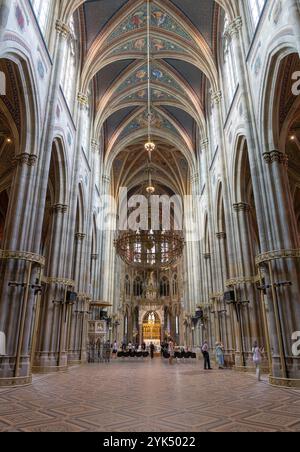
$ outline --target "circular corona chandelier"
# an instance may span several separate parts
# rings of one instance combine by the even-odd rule
[[[133,267],[147,270],[156,269],[166,269],[176,264],[183,253],[184,247],[184,238],[182,233],[178,231],[153,231],[124,231],[120,233],[115,243],[117,253],[126,264]]]
[[[166,269],[176,264],[183,254],[184,246],[184,238],[182,232],[178,232],[173,230],[167,231],[160,230],[156,231],[148,230],[140,230],[136,231],[121,231],[115,241],[116,252],[127,265],[146,270],[157,269]],[[156,190],[152,178],[153,169],[151,165],[152,163],[152,155],[156,149],[156,144],[152,141],[151,134],[152,113],[151,104],[151,35],[150,37],[151,15],[150,0],[147,0],[147,47],[148,69],[148,140],[144,147],[148,154],[148,166],[146,171],[148,174],[148,181],[145,189],[149,197],[154,194]]]

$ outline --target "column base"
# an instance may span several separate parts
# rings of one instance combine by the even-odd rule
[[[32,372],[38,374],[46,374],[51,373],[64,372],[68,370],[68,366],[64,366],[66,365],[62,366],[35,366],[32,368]]]
[[[0,387],[15,387],[28,386],[32,384],[32,375],[25,377],[18,377],[4,378],[0,378]]]
[[[62,352],[61,356],[56,352],[37,352],[35,356],[34,364],[32,370],[33,373],[53,373],[62,371],[66,371],[68,369],[67,356],[66,352]]]
[[[67,358],[68,365],[74,365],[83,364],[87,362],[87,355],[86,351],[73,351],[68,353],[68,360]]]
[[[294,389],[300,390],[300,379],[278,378],[280,377],[269,376],[269,381],[270,385],[278,387]]]

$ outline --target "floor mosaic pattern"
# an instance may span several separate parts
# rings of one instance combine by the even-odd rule
[[[0,431],[45,432],[96,432],[219,432],[300,431],[300,392],[269,387],[266,382],[258,383],[253,376],[227,371],[214,370],[210,373],[205,373],[199,364],[182,364],[171,366],[157,359],[152,362],[113,362],[109,365],[86,365],[73,368],[65,373],[34,377],[33,385],[24,388],[4,389],[0,390]]]

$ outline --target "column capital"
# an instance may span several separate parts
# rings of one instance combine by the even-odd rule
[[[229,24],[226,30],[225,34],[229,35],[231,38],[238,34],[242,28],[243,24],[243,21],[241,17],[239,16],[238,16]]]
[[[99,154],[99,146],[100,146],[98,141],[96,139],[92,139],[91,142],[91,149],[93,153],[98,154]]]
[[[68,205],[66,205],[58,203],[58,204],[53,205],[52,208],[53,212],[59,214],[63,214],[67,213],[68,209]]]
[[[215,105],[219,105],[221,102],[223,95],[222,96],[222,91],[218,90],[219,91],[211,91],[211,96],[212,104]]]
[[[86,234],[82,233],[79,233],[79,232],[75,234],[75,239],[78,241],[82,241],[86,238]]]
[[[267,152],[263,154],[263,157],[265,161],[268,165],[270,165],[274,163],[277,163],[284,166],[288,166],[289,160],[288,156],[287,154],[277,150],[272,150],[274,151]]]
[[[208,148],[209,144],[209,140],[207,137],[202,139],[200,143],[201,149],[206,151]]]
[[[68,25],[62,21],[57,19],[55,27],[58,34],[62,36],[62,37],[66,39],[69,37],[70,33],[70,29]]]
[[[110,184],[111,180],[111,178],[109,176],[105,175],[103,175],[103,182],[109,184]]]
[[[227,237],[225,232],[217,232],[216,234],[216,238],[219,240],[225,240]]]
[[[38,158],[37,156],[32,154],[26,153],[21,153],[23,154],[16,155],[12,162],[14,166],[21,165],[26,165],[30,167],[32,167],[36,165]]]
[[[246,203],[242,202],[238,203],[233,204],[233,207],[234,211],[239,212],[249,212],[250,210],[250,205]]]
[[[77,99],[79,104],[83,107],[88,105],[88,96],[85,94],[81,92],[80,91],[77,95]]]
[[[190,179],[192,184],[196,184],[199,183],[199,172],[196,172],[192,174]]]

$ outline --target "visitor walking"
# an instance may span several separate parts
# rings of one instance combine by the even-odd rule
[[[207,341],[205,341],[202,347],[202,352],[204,359],[204,370],[212,370],[211,367],[210,360],[209,347]]]
[[[216,343],[216,361],[219,367],[219,369],[224,369],[225,365],[224,352],[224,346],[220,343]]]
[[[260,348],[257,341],[256,341],[253,346],[252,352],[253,354],[253,361],[256,367],[256,372],[257,380],[260,381],[261,381],[261,370],[262,356],[264,351],[263,348]]]

